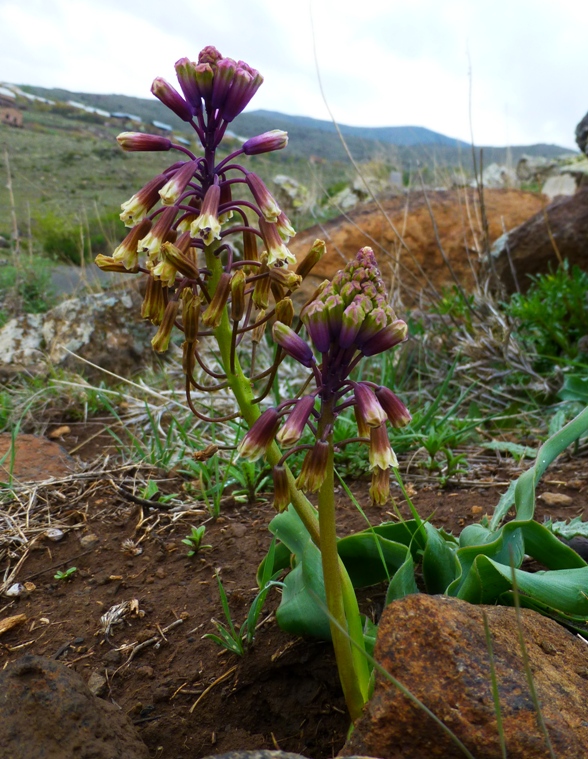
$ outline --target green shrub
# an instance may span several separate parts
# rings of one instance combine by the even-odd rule
[[[579,351],[578,341],[588,334],[588,274],[575,265],[570,269],[568,262],[564,261],[554,272],[533,277],[531,286],[525,294],[514,294],[505,306],[507,313],[519,322],[516,331],[517,336],[535,350],[539,357],[535,368],[539,371],[548,372],[555,363],[564,364],[572,362],[578,357]]]

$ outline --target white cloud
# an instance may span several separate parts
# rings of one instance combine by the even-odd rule
[[[588,8],[568,0],[519,0],[312,0],[312,13],[318,62],[327,100],[338,121],[361,125],[420,125],[463,139],[469,139],[469,68],[471,60],[473,125],[477,144],[552,142],[573,147],[573,130],[588,108],[585,92],[585,30],[588,24]],[[112,92],[148,97],[151,80],[158,74],[173,80],[173,62],[184,54],[194,58],[205,44],[215,44],[225,55],[246,60],[261,71],[266,80],[252,107],[329,118],[319,90],[315,68],[310,3],[297,0],[217,0],[212,5],[179,0],[172,4],[142,0],[57,0],[1,0],[0,14],[3,42],[0,52],[0,79],[77,91]]]

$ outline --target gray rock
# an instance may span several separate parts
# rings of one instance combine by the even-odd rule
[[[583,153],[588,154],[588,112],[578,124],[575,131],[576,142],[579,148]]]
[[[71,356],[70,352],[78,354],[87,360],[117,375],[128,376],[136,372],[152,361],[154,355],[150,343],[155,328],[140,318],[141,297],[137,290],[130,289],[85,295],[67,300],[44,314],[24,314],[9,321],[0,331],[0,367],[4,372],[11,367],[21,367],[34,371],[42,371],[46,365],[70,368],[92,379],[104,379],[106,375]]]
[[[570,196],[574,194],[577,188],[576,181],[572,175],[568,173],[561,173],[563,174],[549,177],[542,187],[541,192],[548,197],[550,202],[557,196]]]
[[[0,673],[0,756],[12,759],[148,759],[150,753],[126,715],[116,706],[94,696],[78,674],[61,663],[38,656],[27,655],[9,664]]]

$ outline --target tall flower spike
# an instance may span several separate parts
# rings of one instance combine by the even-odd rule
[[[279,416],[275,408],[271,408],[264,411],[246,434],[238,447],[238,455],[243,458],[253,461],[259,459],[274,440],[279,424]]]

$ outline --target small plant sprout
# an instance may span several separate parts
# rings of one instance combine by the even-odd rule
[[[72,579],[74,574],[77,570],[76,566],[70,567],[63,571],[59,570],[54,576],[54,579],[61,581],[68,581]]]
[[[195,556],[200,550],[213,548],[211,545],[203,545],[202,541],[204,538],[206,528],[204,524],[199,527],[192,527],[191,533],[182,540],[182,543],[190,547],[187,555],[190,557]]]

